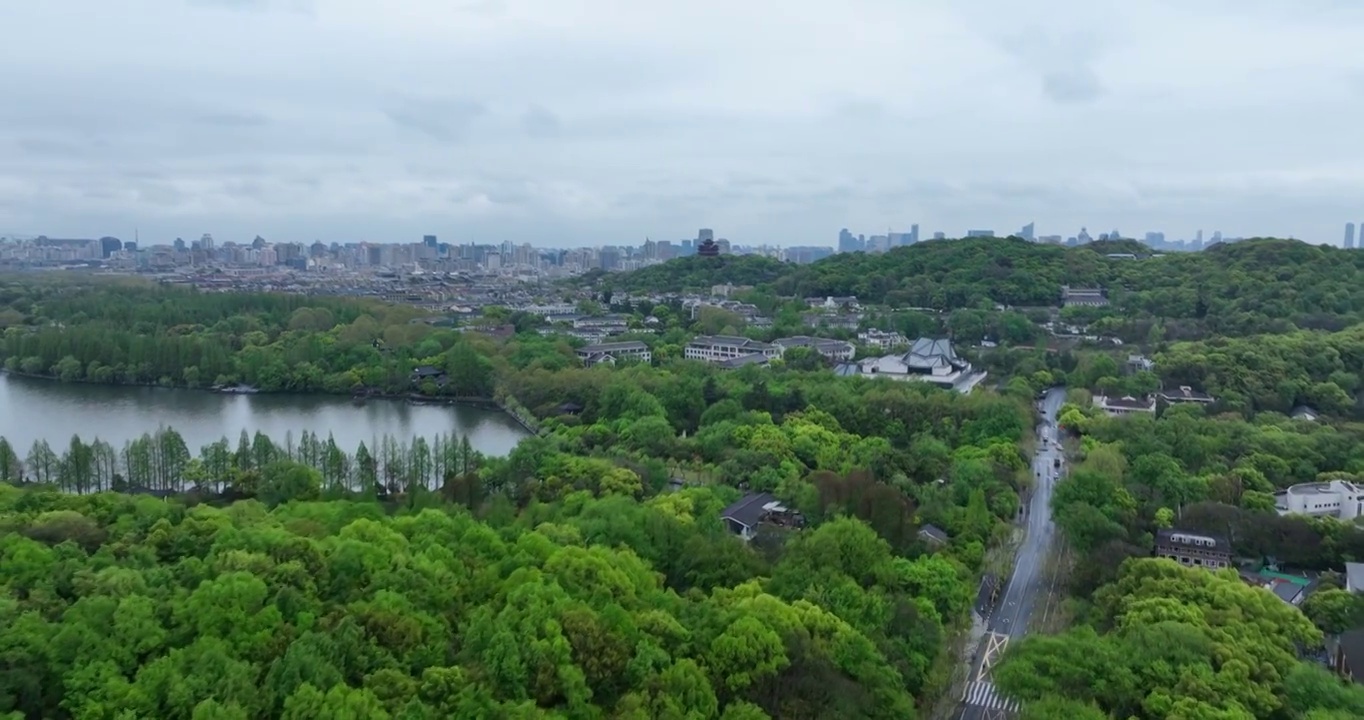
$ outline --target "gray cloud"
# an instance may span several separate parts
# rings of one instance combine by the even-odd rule
[[[521,118],[522,126],[527,134],[533,137],[543,138],[558,136],[562,128],[562,122],[558,116],[551,111],[540,106],[533,106],[524,112]]]
[[[192,118],[196,122],[209,126],[241,128],[250,128],[259,127],[269,124],[269,119],[263,115],[231,112],[202,113]]]
[[[423,99],[409,98],[402,101],[395,107],[385,111],[385,115],[397,126],[423,134],[432,139],[448,143],[463,140],[471,125],[487,112],[487,107],[481,102],[465,99]]]
[[[315,0],[186,0],[187,5],[210,8],[222,8],[231,10],[250,11],[284,11],[308,15],[312,15],[316,10]]]
[[[1103,94],[1103,88],[1099,79],[1092,69],[1080,67],[1069,71],[1048,72],[1043,78],[1043,90],[1046,96],[1057,103],[1066,104],[1087,103],[1097,99]]]
[[[1080,226],[1189,235],[1199,227],[1234,234],[1282,234],[1338,243],[1341,223],[1364,218],[1364,146],[1356,140],[1364,106],[1364,75],[1347,52],[1364,33],[1364,12],[1341,0],[1096,3],[1080,0],[856,1],[839,5],[769,0],[610,4],[600,0],[404,0],[402,13],[377,0],[199,0],[151,5],[137,0],[69,0],[63,3],[0,3],[0,25],[8,30],[0,98],[0,231],[96,236],[138,226],[145,242],[209,232],[224,238],[405,240],[433,231],[444,238],[593,244],[690,236],[704,225],[737,242],[830,243],[841,226],[870,234],[919,222],[924,233],[990,226],[1003,233],[1036,220],[1039,232],[1073,234]]]

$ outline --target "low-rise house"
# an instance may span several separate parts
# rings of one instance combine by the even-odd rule
[[[1290,415],[1291,419],[1309,422],[1316,422],[1320,417],[1320,413],[1309,406],[1303,405],[1299,405],[1291,411]]]
[[[1318,578],[1314,576],[1287,574],[1267,567],[1255,572],[1243,570],[1239,573],[1242,580],[1248,584],[1271,592],[1282,601],[1293,606],[1299,606],[1318,587]]]
[[[1073,288],[1066,286],[1062,286],[1062,307],[1078,306],[1089,307],[1106,307],[1109,303],[1105,290],[1101,288]]]
[[[723,510],[720,517],[727,528],[745,541],[753,540],[762,525],[772,525],[791,528],[800,528],[804,526],[804,519],[800,514],[786,507],[774,496],[768,493],[750,493]]]
[[[726,360],[718,361],[712,364],[721,369],[731,370],[752,365],[760,367],[769,367],[771,358],[763,354],[755,353]]]
[[[1330,648],[1329,664],[1342,678],[1355,683],[1364,683],[1364,628],[1347,631],[1341,634],[1329,642]]]
[[[759,355],[768,360],[780,357],[782,351],[775,346],[747,338],[735,336],[697,336],[684,349],[684,358],[716,363],[751,355]]]
[[[1345,589],[1352,593],[1359,593],[1364,592],[1364,563],[1347,562],[1345,565]]]
[[[622,334],[628,331],[628,318],[620,315],[610,315],[598,317],[580,317],[573,320],[573,327],[574,331],[593,333],[600,336],[610,336]]]
[[[830,359],[846,361],[852,359],[857,349],[853,344],[846,341],[806,336],[795,336],[774,340],[772,344],[783,352],[800,347],[810,348],[821,355]]]
[[[832,314],[820,313],[807,313],[802,316],[802,321],[807,327],[856,331],[861,325],[863,317],[861,312]]]
[[[1130,354],[1127,359],[1126,365],[1129,371],[1133,372],[1148,371],[1153,371],[1155,366],[1154,362],[1150,359],[1140,354]]]
[[[950,542],[950,538],[945,531],[931,524],[923,524],[916,535],[930,545],[937,546],[945,545]]]
[[[1349,481],[1339,479],[1322,482],[1296,484],[1275,494],[1276,510],[1282,515],[1306,515],[1316,517],[1331,517],[1342,520],[1352,520],[1364,514],[1364,487]]]
[[[599,364],[614,364],[620,360],[629,360],[649,364],[652,359],[651,351],[647,345],[640,341],[622,341],[587,345],[577,349],[576,353],[586,366],[591,366]]]
[[[448,379],[446,372],[442,369],[432,366],[419,366],[411,372],[410,380],[413,385],[419,385],[429,382],[433,382],[439,387],[444,387]]]
[[[1230,567],[1232,563],[1232,555],[1229,541],[1224,538],[1196,531],[1162,529],[1157,531],[1155,546],[1155,556],[1170,559],[1189,567],[1200,567],[1213,570]]]
[[[821,298],[817,297],[805,298],[806,303],[809,308],[831,312],[844,311],[856,311],[860,309],[860,305],[856,296],[840,297],[835,297],[829,296]]]
[[[1150,397],[1137,398],[1132,396],[1112,397],[1097,395],[1093,398],[1093,405],[1112,417],[1118,417],[1136,414],[1154,414],[1156,409],[1156,402],[1154,398]]]
[[[1163,390],[1159,392],[1158,397],[1168,403],[1173,404],[1183,403],[1210,404],[1215,402],[1215,398],[1206,393],[1192,389],[1190,386],[1180,386],[1175,390]]]
[[[862,345],[884,351],[900,347],[908,347],[909,339],[897,332],[888,332],[877,329],[869,329],[858,333],[858,342]]]

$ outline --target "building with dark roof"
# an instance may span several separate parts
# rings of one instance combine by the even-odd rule
[[[1162,390],[1158,395],[1160,399],[1172,404],[1185,403],[1208,404],[1215,402],[1215,398],[1206,393],[1192,389],[1190,386],[1180,386],[1174,390]]]
[[[1364,683],[1364,628],[1347,631],[1339,635],[1331,643],[1329,661],[1331,665],[1340,676],[1351,682],[1358,683]]]
[[[767,524],[785,527],[804,527],[804,520],[800,514],[789,509],[769,493],[750,493],[724,509],[721,514],[721,519],[729,530],[747,542],[755,537],[760,526]]]
[[[1145,413],[1154,415],[1156,408],[1156,400],[1152,397],[1137,398],[1132,396],[1112,397],[1098,395],[1093,398],[1093,405],[1100,409],[1108,415],[1114,417]]]
[[[777,346],[743,337],[719,335],[715,336],[698,336],[684,347],[684,358],[716,363],[752,355],[757,355],[769,360],[781,357],[782,350]]]
[[[969,362],[957,355],[950,341],[946,338],[934,338],[922,337],[915,340],[907,352],[862,360],[861,365],[861,374],[874,377],[882,377],[900,380],[911,380],[927,382],[965,392],[984,378],[984,372],[975,372]]]
[[[1309,422],[1315,422],[1320,418],[1321,414],[1310,406],[1304,405],[1299,405],[1292,409],[1290,413],[1290,417],[1295,420],[1299,420]]]
[[[1224,538],[1196,531],[1162,529],[1157,531],[1154,554],[1158,557],[1167,558],[1189,567],[1198,567],[1214,570],[1232,566],[1232,555],[1229,542]]]
[[[1109,304],[1105,289],[1099,288],[1074,288],[1062,286],[1062,307],[1082,306],[1087,307],[1101,307]]]
[[[844,361],[852,359],[856,351],[855,346],[850,342],[839,340],[806,336],[794,336],[775,340],[771,343],[784,352],[791,349],[800,347],[809,348],[821,355],[830,359]]]
[[[599,364],[614,364],[619,360],[630,360],[647,364],[651,362],[652,356],[650,349],[646,344],[640,341],[621,341],[586,345],[577,349],[576,354],[588,367]]]

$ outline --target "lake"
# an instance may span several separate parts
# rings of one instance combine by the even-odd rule
[[[429,439],[439,435],[468,436],[473,449],[487,456],[505,456],[528,432],[502,411],[467,406],[411,405],[399,400],[370,399],[361,404],[336,396],[259,394],[249,395],[220,394],[195,390],[68,383],[0,374],[0,432],[22,458],[37,439],[45,439],[60,454],[75,433],[87,442],[99,438],[120,450],[124,443],[165,426],[179,431],[191,452],[197,455],[200,448],[226,436],[234,448],[241,431],[264,433],[279,444],[290,431],[295,439],[306,429],[324,440],[330,432],[339,447],[352,454],[362,441],[373,449],[375,439],[390,435],[405,443],[420,435]]]

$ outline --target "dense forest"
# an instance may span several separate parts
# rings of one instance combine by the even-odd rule
[[[952,310],[993,306],[1028,307],[1059,305],[1062,286],[1106,288],[1112,305],[1108,310],[1092,313],[1102,331],[1142,339],[1154,324],[1168,338],[1197,338],[1204,334],[1243,335],[1303,329],[1339,330],[1364,318],[1364,258],[1358,253],[1291,240],[1259,239],[1216,245],[1198,253],[1176,253],[1137,259],[1108,259],[1107,252],[1130,252],[1130,248],[1097,245],[1070,247],[1032,243],[1014,237],[927,241],[878,254],[842,253],[810,264],[780,266],[780,276],[767,280],[736,258],[684,258],[634,272],[608,275],[597,282],[618,291],[652,292],[684,289],[668,277],[685,278],[686,289],[705,290],[720,283],[766,285],[778,294],[803,297],[856,296],[864,303]]]
[[[444,393],[466,397],[492,398],[494,381],[490,360],[454,331],[433,332],[430,326],[412,321],[424,315],[416,309],[353,299],[321,299],[294,295],[201,293],[134,282],[84,284],[11,282],[0,286],[0,301],[7,303],[0,355],[7,370],[103,383],[154,384],[195,387],[241,382],[266,390],[349,392],[363,388],[395,392],[410,390],[410,371],[418,363],[440,365],[453,371]]]
[[[13,281],[0,285],[0,352],[7,369],[69,380],[195,386],[243,381],[266,390],[420,392],[501,399],[533,416],[541,431],[504,457],[486,457],[462,438],[387,438],[345,449],[314,428],[275,438],[245,433],[193,449],[170,427],[116,447],[97,438],[50,439],[20,449],[1,442],[0,488],[0,713],[27,718],[686,718],[707,719],[916,717],[952,691],[958,647],[982,573],[1006,574],[1014,518],[1030,490],[1034,393],[1060,383],[1073,389],[1059,419],[1072,466],[1053,492],[1053,518],[1064,539],[1068,630],[1016,642],[994,678],[1032,720],[1084,718],[1333,720],[1361,716],[1364,697],[1298,654],[1315,652],[1327,636],[1364,624],[1364,599],[1342,589],[1341,563],[1364,558],[1364,528],[1334,520],[1279,516],[1272,493],[1295,483],[1337,478],[1364,482],[1364,425],[1357,423],[1364,343],[1347,302],[1320,328],[1227,320],[1255,307],[1218,295],[1224,336],[1174,343],[1163,335],[1179,318],[1146,313],[1114,290],[1114,308],[1093,322],[1153,327],[1156,372],[1123,369],[1121,354],[1019,347],[991,365],[999,383],[966,396],[920,384],[837,377],[809,353],[730,372],[677,358],[690,333],[723,331],[736,319],[717,313],[684,320],[672,305],[612,309],[661,317],[664,332],[647,336],[658,363],[583,368],[570,342],[537,334],[533,317],[489,311],[522,331],[505,341],[418,323],[419,311],[359,300],[208,294],[136,284]],[[1226,534],[1238,555],[1325,573],[1300,611],[1239,580],[1148,559],[1156,530],[1172,527]],[[1315,295],[1285,291],[1304,270],[1290,263],[1272,278],[1246,268],[1282,254],[1325,252],[1296,243],[1257,241],[1177,258],[1216,279],[1233,252],[1254,291],[1304,309]],[[1090,405],[1090,391],[1148,393],[1164,382],[1197,384],[1221,398],[1213,407],[1168,406],[1151,416],[1111,419]],[[728,532],[718,516],[732,500],[769,491],[804,516],[804,530],[769,528],[746,544]],[[1168,258],[1113,262],[1091,249],[1040,248],[1049,262],[1093,268],[1107,282]],[[779,267],[766,292],[783,329],[800,321],[771,294],[817,267]],[[971,307],[941,316],[1010,332],[1016,318]],[[423,363],[448,372],[446,387],[414,386],[410,370]],[[1293,421],[1285,413],[1307,401],[1333,420]],[[920,531],[930,524],[947,534],[946,544],[928,543]],[[959,246],[992,262],[989,245]]]
[[[0,499],[0,573],[7,587],[0,710],[30,717],[608,717],[615,718],[910,717],[948,691],[958,637],[980,573],[994,567],[989,551],[1005,535],[1027,485],[1028,397],[1017,395],[962,396],[919,385],[873,383],[792,365],[719,374],[700,363],[583,369],[568,344],[527,332],[505,342],[411,323],[409,312],[355,301],[310,306],[287,298],[203,295],[159,288],[31,286],[10,298],[22,320],[6,329],[7,360],[41,371],[37,353],[56,353],[55,374],[70,380],[116,380],[132,366],[142,379],[175,372],[179,362],[215,357],[194,348],[221,347],[224,380],[261,380],[260,367],[282,367],[291,379],[309,362],[326,374],[393,372],[404,380],[414,362],[439,363],[458,383],[479,372],[542,419],[541,431],[504,458],[485,457],[461,438],[387,439],[350,449],[305,429],[296,437],[241,436],[190,449],[171,427],[115,448],[95,437],[14,448],[0,438],[0,476],[21,487]],[[718,514],[726,504],[753,490],[772,492],[803,514],[806,530],[763,532],[747,546],[722,528]],[[948,544],[930,548],[918,533],[929,522],[948,533]],[[126,294],[139,299],[130,315],[108,299]]]
[[[0,605],[0,708],[18,718],[287,718],[721,718],[726,719],[859,717],[898,720],[915,716],[912,682],[930,666],[946,619],[961,615],[971,596],[951,562],[939,557],[899,558],[862,523],[833,520],[794,538],[771,565],[724,531],[715,518],[720,500],[708,489],[689,490],[645,503],[581,493],[513,515],[493,515],[483,522],[459,509],[407,508],[395,513],[358,499],[267,504],[247,499],[225,507],[107,494],[81,496],[0,488],[0,580],[8,592]]]

